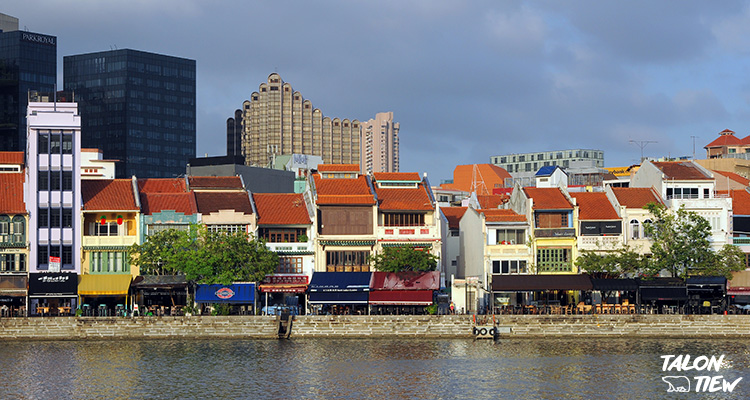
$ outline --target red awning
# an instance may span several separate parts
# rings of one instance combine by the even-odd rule
[[[750,287],[730,287],[728,288],[727,289],[727,295],[750,295]]]
[[[260,291],[263,293],[303,293],[307,290],[307,285],[281,284],[260,284]]]
[[[428,306],[433,304],[433,290],[379,290],[377,291],[371,291],[369,295],[369,303],[373,305],[413,305]]]
[[[415,271],[393,272],[384,272],[376,271],[371,274],[370,288],[374,290],[438,290],[440,287],[440,271],[419,272]]]

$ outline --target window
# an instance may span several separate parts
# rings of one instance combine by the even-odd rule
[[[6,215],[2,215],[4,216],[0,216],[0,237],[2,242],[8,242],[9,240],[10,228],[10,218]]]
[[[107,222],[103,224],[99,223],[91,223],[90,230],[92,236],[118,236],[118,229],[119,225],[113,221],[111,222]]]
[[[207,230],[210,232],[224,232],[231,233],[242,232],[246,232],[246,225],[236,224],[238,225],[207,225]]]
[[[129,261],[125,252],[92,252],[90,256],[90,273],[125,273],[129,272]]]
[[[72,228],[73,222],[73,210],[68,208],[64,208],[62,211],[62,227],[65,228]]]
[[[171,229],[174,229],[182,231],[188,231],[190,226],[183,224],[154,224],[147,226],[147,235],[150,235],[159,232]]]
[[[49,214],[49,209],[44,208],[40,208],[38,211],[38,227],[41,228],[48,228],[49,226],[48,218]]]
[[[638,220],[634,219],[630,221],[631,235],[630,234],[631,239],[640,239],[640,224]]]
[[[13,217],[12,224],[12,242],[18,244],[25,243],[25,235],[26,231],[25,228],[25,217],[17,215]]]
[[[704,188],[703,193],[703,198],[710,198],[710,189],[706,188]]]
[[[571,249],[567,248],[546,248],[537,250],[537,264],[539,272],[568,272],[572,271],[572,266],[570,258],[571,254]]]
[[[50,136],[50,153],[53,154],[60,154],[61,150],[61,135],[58,133],[52,133]]]
[[[51,171],[50,174],[50,185],[49,190],[54,191],[59,191],[61,188],[61,172],[59,171]]]
[[[61,210],[58,208],[54,208],[50,209],[50,227],[53,228],[60,228],[61,226]]]
[[[38,140],[38,153],[41,154],[49,154],[49,134],[45,133],[44,134],[40,134]]]
[[[38,190],[41,191],[45,191],[49,190],[49,172],[47,171],[38,171]]]
[[[699,199],[699,188],[667,188],[666,192],[667,194],[667,199]]]
[[[38,248],[38,264],[43,265],[45,265],[49,263],[49,258],[48,247],[44,245],[40,245]]]
[[[424,226],[424,214],[408,213],[383,213],[384,226]]]
[[[279,257],[279,264],[276,270],[276,273],[283,273],[302,274],[302,257]]]
[[[650,238],[651,236],[648,232],[646,228],[648,226],[653,223],[652,222],[650,219],[646,219],[643,223],[644,234],[644,238]]]
[[[268,228],[259,228],[259,236],[268,242],[275,243],[298,242],[300,236],[305,235],[307,229],[301,228],[278,228],[274,229]]]
[[[496,232],[496,244],[525,244],[525,230],[521,229],[498,229]]]
[[[73,140],[73,136],[69,134],[67,135],[63,135],[62,138],[62,153],[65,154],[72,154],[72,150],[73,146],[72,142]]]
[[[493,263],[493,274],[523,274],[527,273],[526,262],[525,260],[494,260]]]
[[[73,172],[71,171],[63,171],[62,174],[62,190],[65,191],[72,191],[73,189]]]
[[[326,272],[370,272],[369,257],[369,251],[326,251]]]
[[[62,246],[62,251],[61,264],[66,265],[74,264],[73,263],[73,255],[72,246]]]
[[[0,254],[0,271],[5,272],[16,272],[25,271],[26,267],[25,254]]]

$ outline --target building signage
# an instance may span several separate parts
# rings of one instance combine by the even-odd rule
[[[60,272],[61,257],[49,257],[49,267],[48,267],[50,272]]]
[[[216,297],[220,299],[226,300],[232,298],[235,294],[235,292],[231,289],[227,287],[223,287],[215,292]]]
[[[265,278],[264,283],[273,284],[298,284],[303,285],[308,284],[309,280],[307,275],[267,275]]]
[[[56,44],[56,39],[54,36],[50,36],[32,33],[26,32],[22,32],[22,40],[32,42],[43,44],[54,45]]]
[[[29,296],[43,296],[47,297],[60,296],[69,296],[77,294],[78,280],[78,275],[74,273],[31,273],[29,277]]]

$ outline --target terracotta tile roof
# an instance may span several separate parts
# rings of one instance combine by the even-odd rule
[[[232,210],[246,214],[253,214],[253,209],[247,192],[210,192],[193,192],[198,212],[205,215],[222,210]]]
[[[726,128],[725,130],[719,133],[719,137],[703,148],[728,146],[741,145],[743,141],[738,138],[734,136],[734,132]]]
[[[302,194],[279,194],[270,193],[266,194],[252,194],[254,199],[258,214],[258,225],[309,225],[311,222],[305,202]]]
[[[119,210],[138,211],[133,191],[131,179],[107,179],[103,180],[81,180],[81,192],[83,204],[83,210]]]
[[[449,229],[459,229],[459,223],[462,217],[466,211],[468,207],[443,207],[439,208],[447,220],[449,225]]]
[[[481,209],[492,209],[496,208],[510,200],[508,195],[477,195],[477,199],[479,203]]]
[[[577,204],[579,207],[579,220],[618,220],[622,219],[618,215],[612,204],[605,193],[601,192],[575,192],[570,195],[577,200]]]
[[[140,193],[183,193],[187,192],[184,178],[148,178],[146,179],[138,179],[138,187]]]
[[[373,194],[370,189],[366,176],[360,176],[355,179],[342,179],[322,178],[317,173],[314,177],[315,186],[317,194],[317,205],[350,204],[375,205],[375,199]]]
[[[747,145],[750,144],[750,135],[740,140],[743,145]]]
[[[6,173],[0,174],[0,213],[15,214],[26,214],[27,212],[24,199],[24,187],[25,175],[22,171],[18,173]]]
[[[527,196],[533,199],[533,210],[566,210],[573,209],[573,205],[568,200],[559,188],[543,188],[527,187],[523,189]]]
[[[711,178],[707,176],[692,162],[676,161],[671,161],[669,162],[653,162],[651,163],[664,173],[666,179],[683,180],[711,180]]]
[[[20,151],[16,152],[6,151],[2,151],[0,154],[0,164],[14,164],[21,165],[25,163],[24,156],[24,152]]]
[[[629,208],[644,208],[649,203],[663,204],[663,202],[658,194],[651,188],[619,188],[613,187],[612,190],[620,205]]]
[[[526,217],[515,212],[515,211],[508,209],[485,209],[477,211],[485,215],[485,222],[526,222]]]
[[[189,185],[191,190],[200,189],[235,189],[244,190],[240,177],[236,176],[221,177],[219,176],[192,176],[188,178],[189,180]]]
[[[471,164],[469,165],[459,165],[454,169],[453,180],[453,184],[442,184],[440,188],[447,189],[451,189],[471,192],[474,175],[474,166],[476,165],[477,169],[476,179],[483,181],[487,191],[480,193],[479,189],[476,194],[491,194],[493,189],[497,187],[505,187],[505,178],[511,178],[511,175],[504,169],[493,164]]]
[[[738,174],[732,172],[724,171],[715,171],[715,170],[711,172],[713,172],[728,178],[745,186],[746,186],[750,185],[750,180],[747,179]]]
[[[750,216],[750,193],[747,192],[747,190],[731,190],[729,194],[732,199],[733,211],[733,215],[738,216],[736,215]]]
[[[167,210],[170,210],[187,215],[191,215],[197,213],[197,207],[194,194],[193,192],[185,192],[183,193],[142,193],[141,196],[142,213],[149,215]]]
[[[417,188],[375,188],[377,195],[380,209],[384,211],[400,210],[407,211],[430,211],[434,209],[429,196],[425,189],[424,185],[420,183]]]
[[[319,164],[317,168],[318,172],[348,172],[359,173],[361,167],[357,164]]]
[[[413,172],[377,172],[372,175],[376,181],[384,180],[401,181],[421,181],[419,173]]]

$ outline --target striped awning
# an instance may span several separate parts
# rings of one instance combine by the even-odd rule
[[[85,295],[94,296],[101,295],[127,295],[131,282],[132,276],[128,274],[120,274],[118,275],[81,275],[78,287],[78,295]]]

